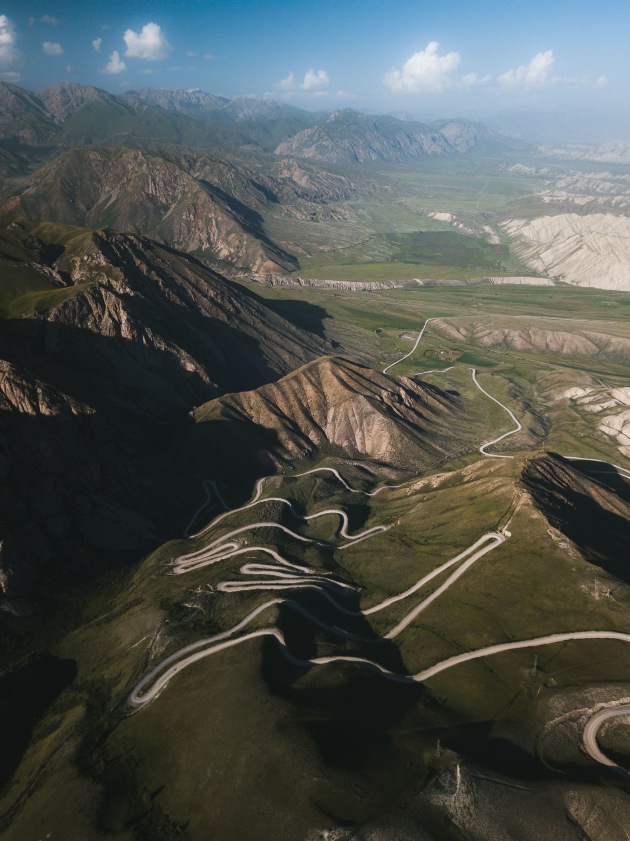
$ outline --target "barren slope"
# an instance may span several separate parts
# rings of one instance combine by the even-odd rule
[[[494,348],[508,348],[516,350],[546,352],[589,357],[599,356],[619,361],[630,361],[630,342],[627,338],[583,327],[563,330],[555,329],[547,329],[543,326],[509,327],[494,327],[482,321],[472,321],[452,323],[447,319],[441,319],[434,324],[442,334],[451,339],[468,342],[481,347]]]

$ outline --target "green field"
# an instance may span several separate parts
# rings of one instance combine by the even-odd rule
[[[335,220],[296,218],[270,212],[265,219],[265,229],[269,235],[298,256],[300,268],[294,275],[308,278],[357,281],[405,280],[414,278],[459,279],[495,274],[516,275],[532,274],[518,259],[498,227],[500,220],[512,214],[531,214],[545,209],[535,194],[543,185],[542,179],[513,175],[507,171],[508,162],[499,165],[495,159],[469,158],[443,160],[428,158],[389,164],[375,163],[361,167],[357,191],[339,207]],[[456,215],[457,224],[465,226],[464,232],[447,221],[432,219],[429,213],[446,212]],[[358,170],[339,168],[350,179],[357,178]],[[490,242],[489,229],[502,240],[496,245]]]

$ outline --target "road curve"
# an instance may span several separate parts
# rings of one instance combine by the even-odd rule
[[[192,663],[250,639],[266,635],[275,637],[291,661],[297,662],[288,649],[281,633],[274,628],[249,633],[234,637],[264,611],[277,604],[289,605],[332,634],[368,643],[394,639],[427,607],[456,582],[476,561],[503,543],[507,537],[496,531],[484,535],[463,551],[422,578],[406,591],[388,598],[364,611],[351,611],[344,607],[327,589],[353,589],[350,585],[336,580],[319,571],[292,564],[272,550],[261,547],[246,547],[227,556],[254,551],[265,551],[281,563],[282,567],[266,564],[249,563],[241,567],[240,573],[267,576],[273,580],[224,581],[215,588],[221,592],[242,592],[256,590],[282,590],[315,588],[343,615],[358,617],[371,615],[415,594],[438,575],[457,564],[462,564],[439,588],[415,605],[384,637],[377,639],[360,637],[317,619],[298,604],[285,599],[273,599],[256,608],[229,630],[189,645],[173,653],[152,669],[134,688],[128,699],[130,705],[137,708],[154,699],[177,673]],[[309,661],[298,661],[303,665],[314,665],[339,661],[359,662],[396,681],[416,681],[415,677],[390,672],[377,662],[363,658],[335,656],[327,658],[314,658]]]
[[[621,706],[604,708],[596,712],[588,721],[583,732],[583,745],[587,753],[597,762],[603,765],[616,768],[621,768],[616,763],[611,760],[602,752],[597,743],[597,738],[598,732],[605,722],[613,718],[630,715],[630,704],[625,703]]]
[[[210,529],[214,527],[228,515],[240,512],[266,501],[270,501],[275,498],[261,498],[265,481],[276,476],[267,476],[257,480],[254,494],[251,500],[238,508],[231,509],[225,501],[214,480],[206,480],[202,484],[206,491],[206,500],[197,508],[184,532],[184,537],[189,538],[198,537]],[[383,485],[370,492],[352,488],[335,468],[325,467],[318,467],[299,473],[282,476],[286,479],[297,478],[321,472],[331,473],[350,493],[357,493],[369,497],[373,497],[384,491],[403,487],[407,482],[396,484]],[[190,530],[196,519],[203,510],[209,503],[214,494],[225,510],[199,531],[191,534]],[[276,498],[289,504],[288,500]]]
[[[382,370],[385,375],[389,370],[414,354],[422,338],[426,328],[429,323],[436,320],[440,320],[439,316],[427,319],[419,333],[415,343],[411,351],[399,359],[389,365]]]
[[[486,391],[479,383],[476,376],[476,370],[471,368],[473,382],[479,390],[506,411],[512,420],[516,424],[515,428],[484,444],[479,448],[479,452],[486,457],[510,459],[515,457],[506,455],[493,454],[486,452],[486,448],[498,443],[507,437],[517,433],[522,429],[522,425],[511,410],[501,402]]]

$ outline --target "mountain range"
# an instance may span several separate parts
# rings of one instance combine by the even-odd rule
[[[287,155],[283,143],[291,141],[291,154],[313,158],[311,147],[320,143],[319,155],[332,162],[339,160],[397,159],[427,154],[440,154],[465,151],[480,142],[497,141],[500,137],[490,130],[465,121],[441,122],[431,126],[404,122],[392,117],[373,118],[348,109],[330,114],[308,112],[284,104],[247,98],[229,100],[199,91],[168,91],[148,88],[116,95],[95,87],[66,82],[33,93],[5,82],[0,82],[0,142],[9,148],[19,142],[32,147],[89,145],[97,139],[117,146],[122,141],[127,145],[172,143],[191,146],[226,146],[234,148],[252,147]],[[365,149],[353,149],[358,134],[370,134]]]
[[[481,126],[459,120],[428,127],[387,117],[373,118],[348,109],[330,114],[310,113],[287,105],[247,98],[230,100],[200,91],[143,89],[118,95],[90,86],[66,82],[34,93],[0,81],[0,179],[1,211],[18,213],[34,220],[90,227],[110,227],[147,236],[207,260],[218,270],[240,273],[252,271],[262,275],[295,272],[299,267],[300,243],[283,243],[266,231],[268,216],[316,221],[352,218],[345,204],[360,189],[365,196],[392,189],[362,174],[339,171],[338,166],[376,160],[393,161],[421,156],[458,154],[500,142],[499,136]]]

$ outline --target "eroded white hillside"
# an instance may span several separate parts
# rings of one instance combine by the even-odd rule
[[[576,285],[630,291],[630,218],[601,213],[582,216],[570,213],[553,216],[543,216],[532,220],[520,219],[509,220],[503,224],[504,231],[515,240],[514,247],[519,257],[532,269]]]

